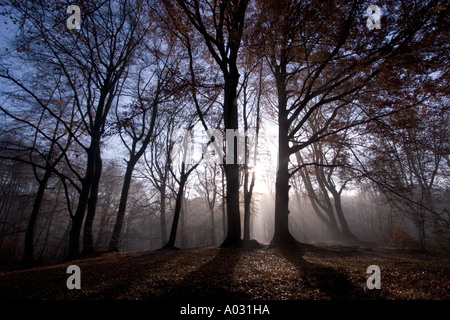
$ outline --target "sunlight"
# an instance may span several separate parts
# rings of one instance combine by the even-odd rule
[[[265,182],[264,183],[265,179],[264,178],[266,174],[266,170],[264,166],[260,163],[258,163],[253,166],[249,168],[251,173],[255,172],[255,182],[254,191],[257,193],[261,193],[265,194],[270,192],[269,191]]]

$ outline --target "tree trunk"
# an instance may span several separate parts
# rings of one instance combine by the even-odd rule
[[[69,233],[69,244],[68,253],[66,259],[67,261],[73,260],[79,257],[80,240],[80,236],[84,218],[84,216],[87,204],[88,195],[88,191],[82,189],[82,193],[80,196],[78,203],[77,210],[73,217],[72,217],[70,230]]]
[[[278,102],[278,124],[279,128],[278,133],[278,167],[276,179],[275,194],[275,216],[274,235],[270,245],[273,247],[280,246],[284,246],[296,243],[296,241],[290,233],[288,221],[289,219],[289,192],[290,188],[289,181],[289,158],[291,154],[289,144],[289,126],[287,107],[286,74],[285,64],[284,67],[280,67],[276,75]]]
[[[92,230],[96,212],[96,208],[98,197],[99,187],[102,170],[102,161],[99,146],[96,148],[94,148],[95,152],[95,158],[93,178],[90,194],[87,207],[88,208],[84,227],[83,242],[83,250],[82,255],[91,255],[94,251],[93,239],[93,235]]]
[[[248,178],[249,174],[247,169],[247,171],[244,178],[245,179],[244,184],[244,241],[249,241],[251,237],[250,227],[251,213],[251,202],[253,193],[253,189],[255,180],[255,172],[252,173],[252,177],[250,186],[248,188]]]
[[[339,229],[335,215],[334,210],[333,204],[329,196],[328,192],[329,188],[328,187],[327,189],[325,176],[323,172],[323,168],[319,167],[316,167],[315,170],[317,180],[320,190],[322,193],[324,205],[323,205],[328,216],[331,225],[336,227],[337,231]]]
[[[341,194],[336,190],[332,190],[334,191],[329,191],[333,194],[334,204],[336,212],[341,228],[342,236],[343,236],[345,240],[356,240],[356,238],[351,232],[344,214],[342,207],[341,198]]]
[[[289,182],[288,163],[287,159],[281,161],[282,154],[280,151],[279,162],[279,168],[277,174],[276,181],[276,185],[275,192],[276,190],[275,201],[275,219],[274,234],[273,238],[271,242],[271,247],[276,247],[289,245],[295,243],[294,239],[290,234],[288,221],[289,213],[288,204],[289,206],[289,193],[290,187]]]
[[[279,142],[278,169],[276,178],[275,199],[275,217],[274,236],[271,243],[271,247],[278,246],[283,246],[295,243],[294,238],[290,234],[288,221],[289,213],[289,192],[290,188],[288,167],[289,163],[289,153],[288,128],[284,126],[282,121],[279,126]],[[283,115],[280,111],[281,117],[283,117]]]
[[[160,194],[161,194],[160,216],[160,222],[161,238],[162,246],[163,246],[168,243],[167,242],[167,235],[166,216],[165,218],[166,212],[166,207],[165,203],[166,199],[166,188],[164,183],[161,188]]]
[[[240,246],[241,234],[240,208],[239,197],[240,182],[237,146],[237,141],[227,141],[227,154],[233,153],[234,155],[233,163],[226,163],[225,170],[227,180],[227,184],[226,188],[227,192],[226,200],[227,208],[227,234],[221,246],[224,247],[236,247]],[[230,129],[234,130],[238,129],[237,90],[239,75],[236,65],[230,67],[230,72],[229,76],[225,78],[224,116],[225,130]]]
[[[165,246],[163,248],[167,249],[174,248],[175,248],[175,244],[178,225],[181,210],[184,190],[184,188],[187,178],[187,176],[182,176],[180,179],[180,183],[178,193],[177,191],[176,203],[172,225],[169,240]]]
[[[68,253],[66,259],[71,260],[78,258],[79,256],[80,238],[81,230],[83,223],[88,200],[92,177],[91,175],[87,174],[83,181],[79,199],[76,211],[74,215],[72,216],[71,225],[69,233],[69,244]],[[88,156],[88,162],[90,161]]]
[[[115,224],[112,236],[109,247],[109,251],[114,252],[119,251],[118,248],[123,222],[126,210],[127,203],[129,191],[131,184],[132,176],[135,165],[135,161],[129,161],[127,167],[122,188],[120,201]]]
[[[46,170],[42,179],[39,183],[39,188],[36,197],[34,201],[31,215],[29,220],[25,237],[24,254],[23,261],[26,267],[30,267],[33,265],[34,261],[33,253],[34,249],[34,232],[42,201],[44,196],[48,181],[51,175],[51,171],[50,168],[46,167]]]
[[[249,154],[248,147],[248,140],[245,136],[245,153],[244,176],[244,185],[243,183],[244,189],[244,232],[243,241],[250,241],[250,213],[251,193],[249,189],[249,167],[248,165],[249,161],[248,152]],[[244,97],[244,117],[246,117],[246,102]],[[245,119],[244,120],[244,130],[247,130],[247,120]],[[244,95],[245,98],[245,92]]]
[[[239,165],[235,164],[227,164],[225,170],[226,171],[227,183],[226,187],[227,193],[226,199],[227,219],[227,232],[226,237],[224,241],[221,246],[224,247],[237,247],[240,245],[241,233],[240,209],[239,206]]]
[[[201,33],[212,56],[219,66],[224,77],[224,96],[223,111],[224,129],[238,129],[237,89],[239,82],[239,74],[237,64],[246,15],[248,0],[241,0],[237,1],[222,1],[217,8],[221,12],[216,12],[215,8],[207,13],[208,9],[203,8],[198,2],[189,5],[187,1],[177,1],[195,28]],[[224,247],[236,247],[240,245],[241,233],[239,194],[239,165],[237,161],[237,155],[235,151],[234,156],[234,163],[227,162],[225,171],[227,179],[227,194],[226,198],[228,227],[226,236],[221,246]],[[215,36],[210,34],[210,25],[206,29],[203,18],[204,14],[214,16],[214,22]],[[227,41],[224,41],[223,30],[227,30],[229,35]],[[230,152],[230,148],[231,141],[228,141],[227,152]],[[190,11],[194,7],[194,12]]]
[[[99,145],[96,149],[96,145],[93,141],[87,153],[88,160],[87,158],[86,173],[83,181],[76,211],[72,218],[72,225],[69,234],[69,247],[66,259],[71,260],[78,258],[80,253],[80,237],[86,211],[90,197],[92,187],[96,173],[96,168],[98,160],[97,157],[97,151],[100,152]]]

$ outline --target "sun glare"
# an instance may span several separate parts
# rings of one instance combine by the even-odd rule
[[[258,193],[268,193],[268,189],[265,182],[265,176],[267,173],[265,167],[259,163],[257,163],[257,164],[251,167],[250,172],[253,173],[254,171],[256,180],[255,181],[254,191]]]

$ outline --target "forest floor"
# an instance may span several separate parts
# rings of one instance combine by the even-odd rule
[[[256,249],[239,249],[207,248],[128,253],[112,253],[81,259],[68,263],[22,270],[0,272],[0,300],[19,299],[81,300],[126,299],[177,301],[188,300],[218,301],[223,300],[347,299],[351,300],[450,299],[450,257],[446,255],[384,248],[365,248],[358,246],[341,246],[337,245],[319,246],[304,245],[285,249],[260,248]],[[70,275],[66,273],[67,267],[73,264],[81,268],[81,290],[67,290],[66,281]],[[381,289],[368,290],[366,283],[369,276],[366,272],[369,265],[378,265],[381,270]]]

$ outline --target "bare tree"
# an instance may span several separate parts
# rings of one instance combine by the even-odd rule
[[[230,1],[201,1],[197,0],[186,1],[176,0],[174,6],[167,0],[169,9],[178,13],[173,16],[183,16],[183,23],[186,19],[198,32],[202,37],[212,57],[222,72],[224,84],[222,112],[223,112],[224,129],[237,130],[238,126],[237,90],[239,82],[238,57],[244,28],[245,16],[248,0]],[[234,156],[233,163],[227,163],[225,167],[227,191],[226,205],[228,224],[227,235],[222,246],[238,246],[241,238],[241,229],[239,199],[239,169],[237,152],[233,152]],[[233,141],[227,141],[227,151],[235,150],[237,143]]]
[[[315,142],[353,126],[364,124],[411,106],[404,102],[396,107],[391,100],[378,105],[379,109],[373,108],[374,103],[361,104],[361,100],[367,101],[364,96],[371,93],[371,86],[382,82],[399,62],[398,58],[407,46],[416,47],[424,37],[416,36],[439,20],[434,13],[440,1],[428,1],[399,11],[392,15],[381,31],[374,32],[369,30],[361,13],[366,9],[362,1],[342,2],[336,3],[317,1],[296,1],[287,0],[264,3],[264,9],[259,12],[258,34],[254,37],[254,45],[264,47],[264,53],[270,65],[276,87],[278,120],[278,168],[276,186],[275,213],[275,232],[272,242],[273,246],[295,243],[288,226],[289,217],[290,167],[290,156]],[[327,115],[320,128],[308,136],[303,130],[312,114],[319,111]],[[352,123],[338,127],[338,114],[349,107],[354,110]],[[415,67],[415,60],[402,61],[402,67],[407,68]]]
[[[105,131],[105,124],[127,67],[132,61],[135,52],[147,32],[145,16],[141,6],[132,4],[127,1],[118,1],[104,2],[98,6],[92,3],[84,3],[80,7],[83,14],[83,25],[80,30],[67,31],[65,22],[58,11],[61,7],[52,2],[42,3],[26,3],[11,1],[10,6],[15,13],[20,16],[22,32],[20,41],[23,51],[32,55],[35,62],[47,66],[48,70],[54,70],[64,75],[64,81],[62,85],[66,86],[75,104],[77,121],[87,133],[87,139],[78,139],[71,131],[70,123],[62,122],[64,127],[77,144],[84,149],[87,159],[84,173],[79,176],[81,185],[77,208],[72,217],[72,225],[69,237],[70,241],[68,259],[73,259],[79,255],[79,241],[82,227],[84,222],[83,252],[88,255],[93,249],[92,226],[94,219],[102,164],[100,151],[102,136]],[[29,94],[34,95],[16,76],[2,75]],[[52,117],[59,118],[51,109],[43,106]]]
[[[243,112],[243,127],[245,132],[248,133],[250,129],[254,129],[251,139],[248,134],[245,135],[244,148],[244,152],[245,160],[243,166],[244,182],[243,180],[244,192],[244,241],[250,240],[250,230],[251,208],[254,186],[255,188],[256,173],[253,167],[257,165],[257,159],[258,143],[261,119],[261,102],[263,86],[263,61],[259,61],[248,71],[244,73],[244,80],[241,89]],[[257,80],[253,86],[249,86],[249,79],[252,75],[253,71],[259,69]],[[254,124],[251,128],[251,123],[252,119],[251,115],[254,115]]]
[[[155,125],[158,112],[162,108],[159,106],[175,96],[175,92],[178,97],[182,95],[181,85],[177,85],[177,65],[182,61],[171,44],[163,43],[153,43],[153,49],[148,48],[151,61],[139,70],[136,82],[137,84],[136,102],[127,105],[126,108],[116,108],[116,114],[119,134],[124,145],[127,149],[129,154],[129,159],[126,160],[127,164],[119,207],[115,226],[109,249],[111,251],[118,251],[118,245],[127,204],[128,194],[132,179],[133,172],[136,165],[147,149],[155,134]],[[164,57],[162,53],[162,46],[168,46]],[[173,108],[172,104],[169,108]],[[131,142],[127,141],[131,138]]]
[[[344,176],[345,169],[350,165],[345,148],[345,145],[349,143],[347,140],[348,130],[334,135],[332,139],[324,139],[311,144],[309,153],[305,148],[303,153],[297,152],[296,157],[299,167],[299,171],[310,199],[311,203],[316,214],[325,225],[335,239],[341,240],[354,240],[355,238],[349,227],[343,211],[342,202],[342,194],[345,189],[347,184],[354,176]],[[310,127],[314,129],[315,125],[311,123]],[[310,122],[313,122],[314,117],[312,117]],[[339,187],[337,181],[341,183]],[[336,175],[340,173],[340,177]]]
[[[172,165],[172,159],[170,155],[174,147],[174,141],[172,141],[172,135],[175,123],[175,114],[166,112],[164,117],[159,117],[154,131],[159,133],[155,138],[150,140],[150,149],[144,155],[145,165],[142,173],[151,183],[158,192],[158,199],[160,222],[161,246],[166,245],[168,240],[167,229],[167,208],[169,189],[170,168]]]
[[[407,215],[414,223],[417,228],[417,234],[421,248],[425,249],[427,234],[427,230],[445,234],[449,232],[448,203],[443,196],[448,190],[449,165],[447,140],[449,119],[442,104],[434,102],[435,103],[424,104],[416,108],[407,110],[383,121],[379,121],[377,126],[370,127],[371,143],[362,151],[353,150],[360,164],[360,171],[364,177],[369,179],[389,200],[392,206],[397,210]]]
[[[218,195],[219,193],[218,182],[217,180],[220,168],[216,163],[204,165],[204,170],[197,169],[197,179],[199,183],[199,188],[198,192],[203,195],[206,201],[209,212],[211,217],[210,222],[210,237],[211,245],[215,245],[217,241],[216,236],[216,218],[215,220],[216,212],[216,207]]]

